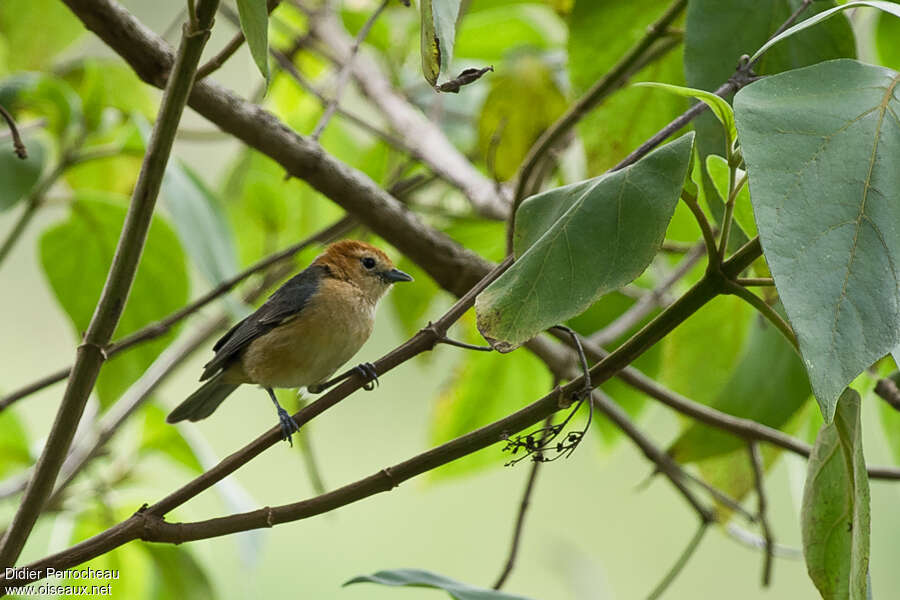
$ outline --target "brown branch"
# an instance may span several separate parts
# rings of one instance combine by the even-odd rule
[[[758,502],[757,507],[758,518],[765,543],[765,554],[762,577],[762,585],[766,587],[770,586],[774,554],[774,539],[767,515],[767,499],[764,486],[764,469],[763,462],[758,445],[755,441],[748,441],[748,453],[754,477],[754,483]]]
[[[201,0],[197,10],[197,20],[193,27],[186,27],[153,131],[104,289],[82,343],[79,347],[72,375],[32,479],[27,487],[21,503],[0,545],[0,567],[12,566],[18,558],[49,495],[68,451],[85,406],[105,358],[102,348],[107,344],[119,320],[132,283],[146,238],[162,178],[180,118],[191,88],[196,67],[209,33],[218,0]]]
[[[292,257],[309,246],[318,243],[325,243],[343,235],[354,226],[355,220],[350,217],[344,217],[330,226],[297,243],[264,258],[232,277],[220,283],[210,291],[164,318],[148,325],[106,346],[105,351],[108,358],[142,343],[159,337],[166,334],[179,322],[195,313],[205,306],[229,292],[242,281],[255,274]],[[0,412],[22,398],[67,378],[71,371],[71,367],[66,367],[7,395],[0,399]]]
[[[878,380],[874,389],[875,393],[889,404],[893,409],[900,411],[900,390],[894,380],[890,378],[883,378]]]
[[[372,13],[359,31],[352,44],[337,75],[333,96],[326,104],[324,112],[310,135],[312,140],[318,141],[325,128],[335,112],[344,88],[348,82],[351,74],[352,66],[362,43],[368,35],[378,17],[384,10],[390,0],[383,0]]]
[[[13,140],[14,151],[19,158],[24,160],[28,158],[27,149],[20,135],[19,130],[13,117],[1,104],[0,107],[0,113],[7,123]]]

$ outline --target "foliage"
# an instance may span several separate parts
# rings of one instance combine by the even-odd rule
[[[447,337],[496,350],[424,354],[442,387],[420,432],[435,449],[399,464],[402,480],[427,471],[436,479],[500,476],[504,438],[538,460],[551,460],[581,443],[577,420],[584,415],[581,363],[568,337],[545,334],[563,324],[580,334],[593,383],[622,413],[597,402],[586,438],[599,439],[608,459],[620,443],[631,442],[678,484],[682,468],[744,506],[744,511],[689,484],[683,495],[715,510],[721,524],[753,510],[745,499],[758,495],[754,527],[785,507],[766,503],[767,472],[785,450],[804,451],[782,439],[808,430],[812,442],[799,522],[809,579],[825,599],[865,598],[882,573],[870,572],[871,514],[861,406],[875,402],[893,459],[900,464],[897,411],[871,391],[879,381],[900,382],[900,52],[900,5],[893,2],[663,0],[422,0],[409,7],[400,2],[280,3],[271,13],[265,0],[236,0],[245,48],[263,79],[244,74],[260,93],[226,95],[218,84],[199,87],[192,107],[249,145],[205,157],[201,139],[225,137],[188,122],[165,170],[157,211],[147,223],[149,234],[113,340],[141,331],[148,338],[105,360],[75,439],[77,449],[101,439],[42,519],[76,543],[130,517],[153,469],[199,478],[213,460],[197,430],[164,423],[167,394],[146,394],[132,407],[126,390],[189,340],[181,319],[200,310],[208,328],[203,349],[226,318],[233,322],[292,270],[322,252],[315,243],[248,285],[180,314],[190,298],[231,280],[242,269],[334,223],[361,197],[367,210],[348,210],[354,235],[382,246],[417,283],[393,291],[379,317],[416,343],[443,331],[429,328],[450,302],[510,252],[513,264],[484,288]],[[147,146],[161,96],[144,83],[166,78],[146,64],[139,76],[118,58],[94,58],[77,11],[50,0],[0,2],[0,102],[20,128],[29,158],[19,159],[0,124],[0,276],[6,277],[13,246],[37,238],[37,262],[28,268],[41,275],[71,329],[73,354],[89,324],[115,256]],[[128,570],[128,582],[116,591],[135,598],[214,597],[209,557],[169,543],[114,547],[88,565]],[[0,407],[0,492],[17,499],[16,483],[41,454],[46,430],[36,426],[25,398]],[[422,569],[395,569],[348,581],[441,590],[456,600],[521,599],[527,596],[474,587]],[[331,510],[397,484],[390,469],[267,516]],[[670,127],[659,144],[619,170],[610,169],[695,102],[711,108],[688,124]],[[491,65],[495,69],[453,94],[436,93],[454,74]],[[516,208],[513,219],[478,209],[478,194]],[[260,503],[230,489],[225,508],[245,513]],[[335,59],[349,48],[368,60],[362,76]],[[627,68],[602,97],[585,96],[624,62]],[[526,191],[513,198],[525,161],[539,152]],[[655,398],[701,419],[651,413]],[[531,431],[572,402],[572,420]],[[304,457],[315,480],[312,435],[304,440]],[[414,356],[402,345],[387,361],[393,367]],[[227,460],[239,462],[264,447],[256,442]],[[515,424],[476,444],[473,440],[497,424]],[[10,374],[2,383],[6,394],[27,383]],[[341,53],[329,47],[332,27],[344,42]],[[301,138],[319,124],[326,127],[317,141]],[[652,24],[671,9],[672,17],[661,30]],[[352,37],[372,25],[358,49]],[[260,125],[248,134],[238,116]],[[398,375],[380,372],[383,389]],[[176,316],[157,332],[151,324]]]

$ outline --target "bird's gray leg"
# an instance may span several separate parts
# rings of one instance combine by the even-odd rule
[[[273,388],[264,388],[267,392],[272,401],[276,407],[282,432],[282,439],[288,441],[292,447],[292,442],[291,435],[300,429],[296,422],[279,403],[272,389]]]
[[[364,380],[363,387],[366,391],[372,391],[379,383],[377,372],[372,363],[367,362],[360,364],[325,382],[306,387],[312,393],[319,393],[348,378],[355,374],[362,376]]]

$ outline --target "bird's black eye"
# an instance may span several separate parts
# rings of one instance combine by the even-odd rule
[[[365,268],[370,270],[374,268],[376,264],[376,262],[374,258],[370,257],[366,257],[362,258],[362,263]]]

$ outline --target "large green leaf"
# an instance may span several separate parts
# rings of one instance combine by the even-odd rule
[[[504,63],[496,76],[491,78],[491,88],[482,106],[478,121],[478,145],[480,153],[497,178],[505,180],[513,176],[534,142],[565,110],[566,102],[547,63],[538,56],[530,53],[520,55]]]
[[[521,47],[537,48],[543,50],[564,45],[566,37],[566,27],[550,7],[534,3],[529,3],[474,10],[478,6],[471,6],[459,28],[453,53],[458,57],[491,61],[499,61],[512,50]]]
[[[882,65],[896,70],[900,69],[900,46],[897,42],[900,37],[900,19],[896,18],[891,13],[880,12],[877,20],[875,41],[880,60]]]
[[[836,60],[764,79],[743,89],[735,98],[737,121],[750,178],[751,197],[764,252],[781,298],[797,336],[815,394],[827,423],[833,415],[835,403],[843,388],[865,368],[898,346],[900,335],[900,208],[895,193],[900,187],[900,100],[897,96],[899,73],[849,60]]]
[[[423,73],[426,79],[431,85],[435,85],[441,73],[445,73],[452,61],[456,31],[456,24],[460,8],[460,0],[421,0],[420,6],[421,14],[421,54]]]
[[[82,194],[73,201],[68,219],[44,232],[40,239],[41,264],[56,298],[71,320],[77,340],[88,327],[110,266],[125,216],[127,199],[107,194]],[[156,216],[152,222],[140,264],[115,336],[121,337],[165,316],[185,304],[188,299],[189,284],[184,255],[176,235],[160,217]],[[96,390],[103,405],[112,402],[146,369],[171,340],[173,332],[118,355],[105,364],[98,379]]]
[[[23,140],[28,152],[28,157],[23,160],[16,155],[11,140],[0,140],[0,212],[10,208],[27,196],[40,178],[47,158],[47,152],[43,136],[34,135],[24,135]]]
[[[211,600],[217,597],[211,581],[201,565],[187,546],[178,546],[166,544],[143,544],[142,548],[148,555],[156,571],[156,575],[153,579],[150,598],[158,600],[167,600],[175,597],[181,600]]]
[[[841,397],[833,422],[820,430],[809,461],[801,515],[803,549],[809,575],[825,600],[865,600],[869,560],[870,514],[868,477],[863,453],[859,411],[859,394],[848,388]]]
[[[262,76],[268,81],[269,77],[268,56],[268,17],[267,0],[236,0],[241,27],[253,58]]]
[[[199,474],[203,472],[203,468],[195,452],[182,436],[177,428],[172,426],[165,421],[166,412],[156,404],[147,404],[142,411],[144,418],[139,446],[140,453],[160,452],[188,469],[194,473]]]
[[[475,587],[432,572],[416,569],[395,569],[379,571],[372,575],[358,576],[348,581],[344,585],[359,583],[375,583],[388,586],[401,586],[436,589],[445,591],[455,600],[530,600],[525,597],[487,589]]]
[[[779,430],[801,408],[810,395],[810,386],[800,359],[793,347],[773,325],[758,316],[740,360],[735,367],[731,377],[711,406],[722,412],[755,421]],[[691,462],[723,454],[746,446],[745,441],[721,430],[694,422],[684,431],[670,448],[669,453],[679,462]]]
[[[515,232],[515,252],[519,260],[475,299],[479,330],[494,347],[503,352],[511,350],[543,330],[582,312],[602,295],[635,279],[647,266],[659,248],[678,199],[690,162],[693,134],[688,134],[656,150],[627,168],[586,181],[548,191],[526,199],[518,209]]]

